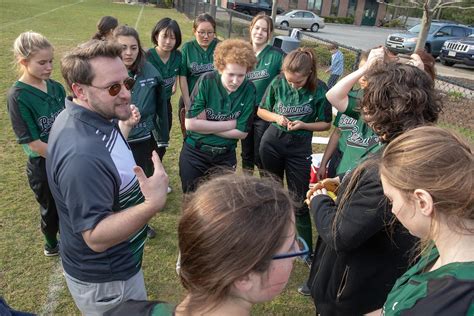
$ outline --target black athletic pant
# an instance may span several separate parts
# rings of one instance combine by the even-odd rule
[[[164,154],[166,151],[166,147],[162,147],[158,148],[156,142],[152,136],[151,138],[143,141],[129,143],[130,147],[136,163],[139,166],[143,169],[147,177],[150,177],[154,172],[154,167],[152,159],[152,153],[154,149],[157,153],[162,161]]]
[[[235,149],[231,149],[226,153],[216,155],[196,149],[186,142],[183,142],[183,146],[180,154],[179,163],[179,172],[181,180],[183,193],[187,193],[195,191],[200,181],[204,180],[203,178],[215,172],[223,171],[221,169],[228,169],[235,170],[236,166],[236,156]]]
[[[167,102],[168,116],[169,132],[171,131],[172,125],[172,120],[173,122],[172,115],[173,117],[172,110],[171,99],[168,99]]]
[[[261,171],[263,169],[259,153],[259,150],[262,136],[268,127],[269,123],[261,119],[255,114],[253,123],[248,133],[246,138],[241,141],[242,149],[241,155],[242,159],[242,168],[249,171],[253,172],[255,164]]]
[[[183,140],[186,136],[185,119],[186,112],[184,102],[182,96],[179,99],[178,116],[180,124],[181,131],[183,136]]]
[[[52,195],[47,181],[47,177],[45,165],[45,159],[42,157],[36,157],[34,158],[29,158],[27,162],[26,170],[29,183],[30,186],[35,195],[35,197],[40,206],[41,224],[41,230],[45,237],[48,243],[54,243],[57,239],[57,234],[59,231],[59,222],[56,205]],[[54,244],[50,244],[49,247],[54,247]]]
[[[264,134],[261,141],[260,148],[260,155],[264,170],[275,175],[282,181],[285,174],[289,191],[293,193],[295,197],[301,204],[296,211],[296,215],[306,215],[309,211],[304,201],[309,184],[310,176],[311,159],[312,149],[311,144],[312,136],[297,136],[280,130],[271,124]]]

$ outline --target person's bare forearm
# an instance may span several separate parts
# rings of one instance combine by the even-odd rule
[[[236,120],[224,121],[210,121],[201,119],[193,118],[186,118],[185,121],[186,130],[194,131],[205,134],[216,134],[221,132],[225,132],[234,129],[236,126]]]
[[[230,130],[223,132],[216,133],[216,135],[226,138],[233,139],[244,139],[246,138],[248,133],[243,132],[237,129],[234,129]]]
[[[348,94],[361,77],[366,73],[367,69],[364,66],[359,69],[346,76],[341,79],[326,93],[326,97],[329,102],[340,112],[344,113],[346,111],[349,101]]]
[[[276,122],[280,116],[279,114],[274,113],[270,111],[259,107],[257,113],[258,116],[262,119],[268,122]]]
[[[336,127],[331,134],[327,145],[320,164],[326,166],[328,162],[337,148],[340,135],[339,131]]]
[[[33,151],[39,154],[41,157],[46,158],[47,154],[47,143],[44,142],[38,139],[32,142],[28,143],[29,148]]]
[[[146,224],[162,207],[150,205],[146,202],[129,208],[117,213],[108,216],[103,219],[92,229],[83,232],[83,236],[86,243],[90,248],[96,252],[102,252],[128,239],[132,235]]]
[[[189,88],[187,82],[187,78],[184,76],[179,76],[179,82],[181,93],[183,100],[183,102],[185,106],[186,112],[189,110],[190,106],[190,95]]]
[[[302,129],[310,131],[326,131],[330,129],[331,125],[331,123],[327,122],[314,122],[312,123],[304,123],[303,128],[300,129]]]

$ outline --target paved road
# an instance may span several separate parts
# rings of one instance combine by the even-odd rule
[[[318,33],[309,33],[318,37],[334,41],[356,48],[366,50],[380,45],[384,45],[386,39],[389,34],[396,32],[395,30],[375,27],[349,25],[333,24],[327,24],[325,28],[320,30]],[[443,66],[438,62],[436,66],[437,73],[442,76],[458,77],[461,78],[474,79],[474,67],[470,67],[463,65],[456,65],[452,67]],[[286,35],[288,31],[277,30],[277,33]]]

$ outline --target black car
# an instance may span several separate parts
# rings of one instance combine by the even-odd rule
[[[451,66],[457,63],[467,65],[474,66],[474,33],[469,36],[461,39],[453,40],[449,40],[445,42],[441,49],[439,57],[443,65]]]

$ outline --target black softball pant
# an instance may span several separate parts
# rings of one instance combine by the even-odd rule
[[[236,166],[236,156],[235,149],[231,149],[226,153],[214,155],[210,153],[202,151],[183,141],[183,146],[180,154],[179,163],[179,172],[181,180],[183,193],[189,193],[195,191],[200,181],[204,180],[205,177],[225,169],[235,170]]]
[[[263,168],[261,160],[259,153],[260,144],[264,133],[270,124],[255,115],[254,120],[250,130],[249,131],[246,138],[241,141],[242,149],[241,153],[242,163],[242,168],[245,170],[253,171],[255,164],[261,171]]]
[[[162,161],[164,155],[166,151],[166,147],[162,147],[158,148],[156,142],[152,136],[151,138],[143,141],[129,143],[131,150],[135,160],[136,165],[140,166],[145,173],[148,178],[154,173],[154,165],[152,159],[152,153],[154,149]]]
[[[34,158],[29,158],[26,167],[26,171],[30,187],[34,193],[36,199],[40,206],[41,224],[41,230],[45,237],[49,247],[55,247],[55,243],[57,242],[57,235],[59,231],[59,222],[56,205],[48,184],[45,163],[45,158],[41,157],[36,157]]]
[[[309,185],[312,148],[311,146],[312,136],[297,136],[280,130],[271,124],[264,134],[262,138],[259,151],[264,170],[278,177],[282,181],[285,174],[289,191],[293,193],[295,197],[301,204],[296,211],[296,215],[305,215],[309,213],[308,208],[304,202]]]

